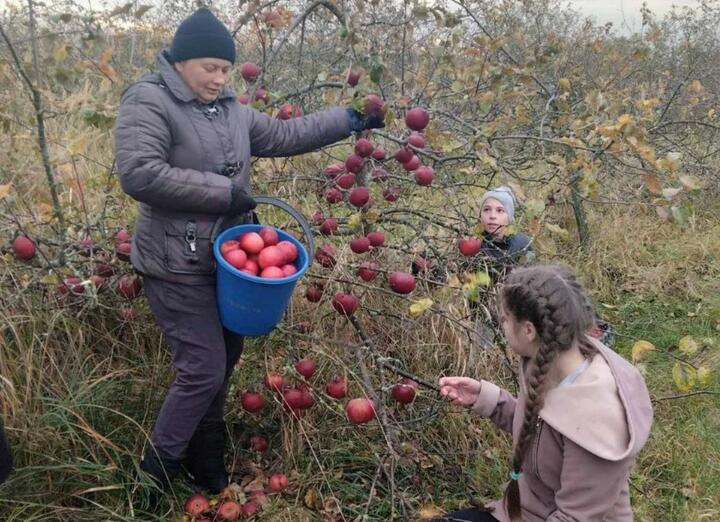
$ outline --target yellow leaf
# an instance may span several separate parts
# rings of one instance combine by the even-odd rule
[[[0,185],[0,200],[4,199],[9,193],[11,188],[11,184],[2,184],[4,185]]]
[[[689,84],[688,89],[691,93],[698,94],[704,91],[704,87],[702,84],[699,80],[694,80]]]
[[[99,61],[98,67],[111,81],[115,82],[119,79],[117,73],[110,63],[110,59],[112,58],[113,52],[112,48],[108,47],[102,51]]]
[[[546,223],[545,226],[546,229],[563,240],[568,240],[570,236],[569,232],[565,229],[559,226],[552,223]]]
[[[708,386],[710,383],[710,378],[711,372],[709,368],[703,366],[698,368],[697,373],[698,382],[704,386]]]
[[[54,58],[56,62],[62,62],[66,60],[68,56],[67,50],[66,46],[63,44],[56,47],[53,51],[53,58]]]
[[[618,119],[618,124],[621,128],[633,122],[632,117],[632,116],[628,114],[622,114]]]
[[[371,208],[366,212],[365,217],[367,222],[370,223],[376,223],[380,216],[380,211],[374,208]]]
[[[686,363],[676,362],[672,370],[673,379],[676,386],[681,392],[689,392],[695,385],[697,374],[696,369]]]
[[[560,91],[562,92],[566,92],[570,91],[571,85],[571,83],[569,79],[565,78],[561,78],[558,82],[558,86]]]
[[[639,340],[634,343],[632,349],[632,360],[633,364],[635,364],[642,360],[647,353],[651,351],[655,350],[655,346],[651,343],[647,341],[643,340]]]
[[[426,520],[442,516],[445,513],[436,506],[432,504],[426,504],[421,506],[418,512],[418,515],[421,520]]]
[[[679,340],[678,346],[679,350],[686,355],[691,355],[697,352],[698,348],[698,344],[697,343],[692,336],[686,336]]]
[[[354,214],[350,216],[348,220],[348,224],[349,228],[353,229],[357,229],[361,226],[362,222],[362,217],[358,214]]]
[[[322,500],[318,492],[315,488],[309,488],[304,497],[304,502],[306,506],[310,509],[322,509],[323,505]]]
[[[447,282],[447,286],[451,288],[459,288],[462,286],[460,281],[457,275],[453,274],[449,277],[449,278]]]
[[[412,317],[419,317],[423,312],[427,310],[431,307],[433,303],[432,299],[428,298],[425,298],[418,301],[413,302],[409,308],[409,312]]]

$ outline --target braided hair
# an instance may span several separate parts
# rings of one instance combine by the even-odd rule
[[[513,450],[512,463],[512,478],[505,492],[505,504],[511,521],[521,521],[521,506],[518,480],[525,456],[536,432],[539,413],[543,406],[546,389],[546,378],[557,354],[578,343],[582,354],[588,359],[597,351],[583,335],[593,323],[594,316],[584,290],[574,274],[562,267],[549,265],[518,268],[512,272],[503,285],[500,296],[503,309],[511,314],[517,321],[530,321],[536,329],[539,339],[539,350],[528,362],[526,383],[527,387],[522,426]]]

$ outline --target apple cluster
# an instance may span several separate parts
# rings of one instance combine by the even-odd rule
[[[232,267],[245,274],[263,278],[274,279],[288,277],[297,272],[296,261],[299,253],[295,244],[287,240],[280,240],[277,230],[271,227],[264,227],[258,232],[246,232],[235,238],[224,241],[221,245],[220,250],[223,257]]]

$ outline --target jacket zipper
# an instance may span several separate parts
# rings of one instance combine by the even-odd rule
[[[535,447],[533,453],[532,472],[540,479],[539,471],[538,460],[539,453],[540,439],[544,422],[539,417],[536,423],[536,428]]]

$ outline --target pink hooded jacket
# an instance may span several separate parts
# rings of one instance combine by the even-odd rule
[[[525,458],[519,484],[521,497],[522,517],[523,522],[627,522],[633,520],[629,497],[629,475],[636,457],[648,439],[652,422],[652,406],[644,380],[637,369],[623,358],[596,340],[589,338],[599,351],[585,371],[571,384],[554,388],[546,394],[535,437]],[[489,418],[500,428],[513,434],[515,441],[519,435],[524,411],[525,385],[521,378],[521,396],[517,399],[491,382],[483,381],[480,394],[472,409],[475,413]],[[493,516],[502,522],[510,521],[502,500],[491,504]]]

